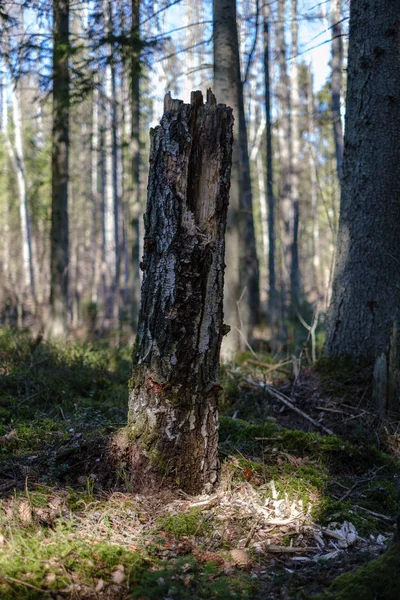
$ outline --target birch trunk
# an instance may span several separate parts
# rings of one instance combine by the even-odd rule
[[[200,92],[193,92],[190,106],[166,95],[164,115],[160,126],[151,131],[150,168],[144,244],[142,299],[129,403],[129,438],[131,442],[130,457],[139,488],[141,473],[147,473],[142,485],[150,487],[162,478],[192,494],[210,490],[218,480],[218,428],[219,354],[223,333],[224,236],[228,203],[232,142],[232,111],[224,105],[216,105],[214,95],[209,90],[205,106]]]
[[[117,197],[116,184],[117,186],[116,174],[115,129],[116,125],[115,118],[115,104],[116,100],[113,91],[115,84],[112,63],[113,48],[110,43],[107,48],[109,59],[105,67],[104,80],[105,119],[104,142],[104,176],[105,180],[104,185],[104,253],[106,269],[106,315],[113,318],[116,296],[118,252],[118,209],[116,201]],[[103,11],[105,23],[105,29],[108,35],[112,35],[112,9],[111,2],[103,0]]]
[[[7,80],[7,68],[5,63],[2,72],[2,87],[3,91],[2,106],[2,129],[9,158],[17,179],[18,195],[19,218],[21,242],[21,247],[23,283],[21,292],[26,293],[29,300],[33,305],[31,308],[35,311],[35,289],[34,266],[32,252],[32,244],[28,210],[26,177],[23,144],[20,90],[17,84],[9,86]],[[10,90],[12,112],[14,127],[14,146],[11,140],[9,132],[8,123],[7,90]],[[8,49],[8,40],[6,36],[3,44],[6,56]]]

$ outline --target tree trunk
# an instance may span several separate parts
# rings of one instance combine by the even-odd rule
[[[243,100],[243,87],[240,75],[239,49],[236,16],[236,0],[214,0],[213,5],[214,49],[214,84],[217,100],[225,102],[232,107],[235,117],[231,188],[227,227],[226,246],[226,287],[224,303],[224,312],[231,331],[224,342],[223,355],[225,359],[230,359],[244,344],[244,340],[251,338],[253,324],[256,319],[259,306],[258,277],[258,266],[255,247],[250,176],[246,127]]]
[[[291,291],[290,295],[292,316],[294,316],[299,307],[300,297],[299,243],[298,242],[300,217],[300,139],[299,116],[299,79],[297,58],[298,48],[298,30],[297,7],[297,0],[292,0],[292,9],[291,13],[292,21],[292,51],[290,92],[291,144],[290,142],[291,183],[290,187],[291,193],[291,200],[293,208],[293,236],[291,250],[291,259],[290,282]]]
[[[68,157],[69,135],[69,71],[68,67],[69,49],[69,0],[54,0],[53,5],[53,131],[52,158],[52,211],[51,234],[51,279],[50,302],[50,321],[46,334],[53,338],[63,338],[67,335],[68,319],[68,247],[69,243],[68,230]]]
[[[151,131],[150,168],[144,244],[142,299],[129,404],[129,436],[132,441],[131,455],[134,471],[139,474],[146,468],[146,486],[164,476],[171,483],[192,494],[211,489],[218,479],[218,410],[217,406],[220,346],[223,334],[224,235],[228,202],[232,139],[232,111],[224,105],[216,106],[213,94],[209,90],[205,106],[200,92],[193,92],[190,106],[166,95],[164,115],[160,126]]]
[[[141,72],[140,67],[140,0],[132,0],[132,42],[130,78],[131,90],[131,121],[130,144],[130,153],[132,166],[131,183],[132,188],[130,196],[129,209],[128,239],[131,262],[129,287],[131,295],[131,315],[130,320],[132,329],[136,332],[140,302],[140,272],[139,268],[140,258],[140,220],[142,213],[142,208],[140,198],[140,76]]]
[[[118,198],[117,153],[116,129],[117,123],[116,112],[115,77],[113,59],[114,48],[112,44],[107,44],[108,61],[105,67],[104,82],[104,107],[105,119],[104,142],[104,248],[105,270],[105,317],[107,323],[113,322],[112,328],[118,325],[114,322],[118,306],[118,300],[117,289],[119,281],[119,230],[118,215],[119,211]],[[104,25],[107,35],[111,36],[113,32],[112,15],[112,3],[108,0],[103,0]]]
[[[331,87],[331,107],[336,158],[338,176],[340,181],[342,177],[343,149],[343,131],[341,113],[342,91],[343,42],[343,34],[341,8],[341,0],[330,0],[331,33],[332,45],[332,64]]]
[[[275,200],[273,190],[272,142],[271,107],[270,64],[269,56],[270,50],[269,20],[270,18],[269,6],[265,2],[264,7],[263,23],[264,35],[264,88],[265,102],[266,124],[266,181],[268,212],[268,264],[269,294],[268,301],[270,322],[273,325],[276,319],[277,308],[276,287],[275,252]]]
[[[282,315],[287,314],[287,309],[290,304],[290,290],[291,286],[290,277],[292,266],[292,250],[294,234],[294,219],[293,204],[291,198],[291,175],[290,152],[291,124],[290,105],[290,83],[287,71],[287,51],[285,39],[285,6],[286,0],[278,0],[277,15],[276,40],[279,70],[278,101],[279,136],[281,177],[279,211],[281,222],[282,267],[281,300]]]
[[[393,382],[399,370],[399,337],[397,333],[400,321],[400,289],[399,280],[400,246],[399,226],[400,220],[400,201],[397,178],[400,159],[400,61],[398,32],[394,24],[400,21],[400,4],[385,0],[379,3],[375,0],[352,0],[350,16],[350,41],[348,65],[348,88],[346,112],[346,127],[337,258],[325,349],[326,356],[345,355],[366,359],[373,363],[383,352],[390,363],[387,368]],[[397,396],[397,412],[399,408],[399,396]]]
[[[310,194],[312,229],[312,261],[313,275],[312,279],[317,305],[321,302],[325,293],[323,273],[321,270],[321,253],[320,244],[319,221],[318,190],[318,185],[315,160],[314,151],[314,134],[315,130],[314,115],[313,77],[310,65],[309,69],[307,101],[307,130],[309,142],[309,159],[310,181]]]

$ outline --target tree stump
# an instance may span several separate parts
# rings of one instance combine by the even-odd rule
[[[230,182],[233,119],[232,110],[224,105],[216,105],[215,97],[209,89],[205,105],[201,92],[192,92],[190,105],[166,96],[161,124],[151,131],[150,165],[147,206],[145,217],[144,255],[141,267],[144,273],[141,294],[141,304],[130,391],[128,424],[131,466],[141,479],[144,485],[162,481],[191,493],[210,491],[217,481],[219,472],[218,443],[219,354],[222,338],[227,328],[223,325],[224,241]]]

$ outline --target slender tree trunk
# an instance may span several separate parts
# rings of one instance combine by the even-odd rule
[[[278,133],[280,148],[280,156],[281,178],[279,210],[282,226],[281,242],[282,248],[282,264],[281,301],[282,316],[287,315],[287,309],[290,303],[290,290],[291,286],[290,277],[292,269],[292,250],[294,234],[294,214],[291,196],[291,175],[290,152],[291,127],[290,102],[290,83],[287,71],[287,51],[285,39],[285,8],[286,0],[278,0],[276,39],[279,69],[278,100],[278,110],[279,128]]]
[[[275,258],[276,254],[275,233],[275,201],[273,189],[272,137],[271,111],[270,58],[270,41],[269,26],[270,12],[268,3],[265,1],[263,9],[264,55],[264,90],[265,102],[266,124],[265,134],[266,152],[266,182],[268,213],[268,263],[269,293],[268,302],[270,320],[272,324],[276,321],[277,305],[276,280]]]
[[[91,292],[91,301],[97,303],[98,297],[100,274],[100,259],[98,251],[98,223],[100,210],[99,201],[98,181],[99,159],[99,94],[97,84],[97,79],[95,79],[92,101],[92,125],[91,148],[91,189],[92,211],[91,246],[91,261],[92,269]]]
[[[53,122],[52,167],[52,211],[51,234],[51,278],[50,301],[50,321],[47,333],[52,338],[63,338],[67,335],[68,321],[68,248],[69,244],[68,225],[68,177],[69,115],[70,96],[69,89],[69,70],[68,66],[69,48],[69,0],[54,0],[53,5]]]
[[[28,299],[32,304],[33,312],[35,309],[35,289],[34,266],[32,252],[32,244],[28,209],[26,176],[22,132],[21,99],[20,86],[12,81],[9,87],[7,83],[7,68],[5,63],[2,75],[3,99],[3,123],[2,128],[9,157],[17,179],[20,233],[21,238],[22,272],[23,277],[22,292],[27,294]],[[10,91],[13,120],[14,126],[14,146],[11,140],[8,127],[7,90]],[[4,52],[4,56],[8,56],[9,48],[7,34],[4,32],[3,48]]]
[[[9,203],[8,194],[3,200],[4,204],[2,214],[2,233],[3,259],[2,263],[3,267],[4,279],[2,283],[2,290],[5,294],[5,287],[9,285],[10,269],[10,239],[9,234],[10,230],[9,223]],[[8,137],[8,115],[7,92],[6,94],[7,85],[6,66],[5,61],[0,61],[1,69],[1,89],[2,93],[1,98],[1,127],[0,131],[5,141]]]
[[[313,144],[315,135],[314,112],[313,77],[310,65],[309,69],[308,88],[307,130],[309,143],[309,155],[310,187],[311,215],[312,223],[312,249],[313,285],[318,303],[322,300],[324,293],[324,280],[321,268],[321,253],[320,244],[319,221],[318,190],[318,185]]]
[[[325,349],[325,355],[346,355],[384,364],[384,373],[387,378],[382,405],[391,410],[400,411],[400,290],[399,280],[400,246],[399,226],[400,220],[400,199],[398,181],[398,166],[400,162],[400,62],[398,29],[393,25],[400,22],[400,4],[385,0],[379,3],[375,0],[352,0],[350,12],[350,39],[348,65],[348,88],[346,108],[346,125],[341,202],[336,265]]]
[[[291,69],[290,100],[291,136],[290,151],[291,173],[291,200],[293,207],[293,236],[291,252],[291,270],[290,274],[291,292],[291,307],[293,314],[298,309],[300,300],[300,278],[299,255],[299,244],[298,239],[299,235],[300,213],[300,139],[299,116],[299,78],[297,58],[298,48],[298,35],[297,0],[292,0],[292,9],[291,13],[292,21],[292,54]]]
[[[210,491],[218,479],[218,394],[219,354],[223,333],[224,234],[228,202],[232,138],[232,111],[225,106],[217,105],[210,90],[204,106],[201,92],[194,92],[190,106],[166,95],[165,112],[160,125],[151,133],[150,168],[145,228],[142,299],[129,404],[129,433],[132,467],[137,474],[139,488],[141,474],[146,473],[141,485],[148,488],[162,477],[169,483],[191,493]]]
[[[129,287],[131,291],[131,328],[136,332],[140,301],[140,283],[141,279],[139,267],[140,261],[140,219],[142,215],[142,208],[140,196],[140,166],[141,162],[140,153],[140,40],[140,0],[132,0],[132,19],[131,28],[132,43],[130,76],[131,94],[130,98],[131,104],[131,121],[130,144],[131,166],[131,190],[129,208],[128,240],[130,257],[130,278]]]
[[[105,284],[106,306],[104,315],[108,318],[114,318],[114,308],[117,301],[116,291],[117,283],[118,245],[118,199],[116,169],[116,145],[115,136],[116,120],[115,107],[116,99],[113,93],[115,85],[115,78],[112,65],[113,57],[113,44],[107,44],[109,59],[105,67],[104,82],[105,119],[104,138],[104,177],[105,181],[104,190],[104,254],[106,270]],[[106,33],[112,35],[112,6],[110,0],[103,0],[103,9]]]
[[[335,148],[338,177],[342,180],[343,146],[343,130],[341,114],[342,92],[343,45],[343,32],[342,23],[341,0],[330,0],[331,33],[332,45],[332,61],[331,90],[331,107]]]
[[[214,52],[214,84],[217,101],[225,103],[233,108],[235,119],[233,158],[230,204],[228,215],[226,245],[226,262],[227,266],[224,308],[226,319],[231,328],[231,332],[225,340],[222,351],[225,359],[229,359],[251,339],[253,325],[258,315],[259,305],[258,274],[258,264],[255,249],[255,241],[252,208],[251,188],[246,129],[243,100],[243,87],[240,76],[240,65],[235,0],[213,0]]]

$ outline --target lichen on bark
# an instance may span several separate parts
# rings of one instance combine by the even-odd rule
[[[210,90],[204,105],[201,92],[193,92],[190,105],[166,96],[162,123],[151,132],[150,164],[145,228],[141,304],[130,393],[128,422],[131,442],[135,447],[133,469],[144,466],[154,475],[191,493],[210,490],[218,479],[218,427],[219,355],[223,332],[224,237],[229,194],[233,121],[232,110],[224,105],[217,105]]]

